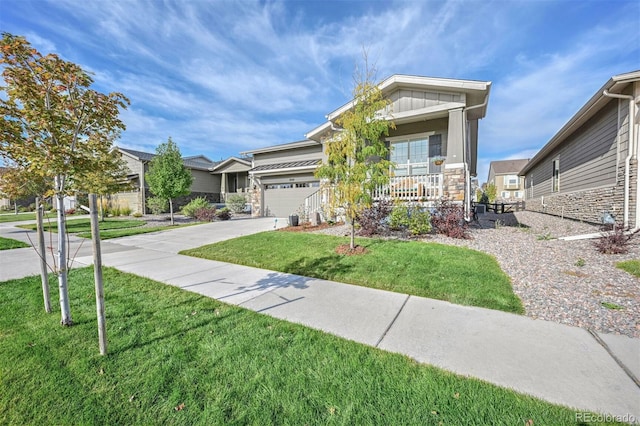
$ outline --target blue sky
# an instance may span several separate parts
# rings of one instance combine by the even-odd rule
[[[205,154],[215,161],[254,148],[301,140],[307,132],[325,121],[325,115],[350,100],[354,67],[362,62],[363,47],[376,67],[378,80],[397,74],[493,81],[487,116],[480,122],[479,181],[485,181],[490,160],[532,157],[612,75],[640,69],[640,3],[636,1],[552,1],[268,1],[159,1],[0,0],[0,31],[25,36],[41,53],[55,53],[93,73],[97,90],[122,92],[131,99],[131,107],[121,115],[127,127],[117,145],[150,152],[171,136],[185,155]]]

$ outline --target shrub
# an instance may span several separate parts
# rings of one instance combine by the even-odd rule
[[[125,216],[127,216],[131,215],[132,210],[131,208],[127,206],[128,207],[121,207],[120,210],[121,214]]]
[[[108,215],[111,216],[116,217],[121,215],[121,210],[119,206],[113,206],[107,210]]]
[[[147,199],[147,205],[153,214],[160,214],[168,210],[168,200],[162,198],[156,197],[151,197]]]
[[[195,211],[202,208],[206,208],[210,207],[210,203],[206,198],[202,197],[197,197],[192,200],[186,205],[182,209],[182,213],[188,217],[195,218]]]
[[[613,225],[613,228],[604,232],[602,236],[598,240],[593,243],[600,253],[607,254],[625,254],[629,251],[628,245],[633,235],[633,234],[626,235],[622,225]]]
[[[420,206],[416,205],[409,208],[410,211],[409,224],[408,228],[412,235],[421,235],[429,233],[431,230],[431,226],[430,222],[431,216],[429,211],[422,209]]]
[[[409,209],[407,205],[403,203],[394,205],[390,214],[389,219],[389,225],[391,229],[398,230],[405,228],[409,226]]]
[[[138,218],[142,217],[144,215],[140,212],[137,211],[132,214],[133,217]]]
[[[202,207],[197,209],[194,213],[194,218],[199,221],[205,222],[209,222],[213,221],[216,217],[216,208],[214,207]]]
[[[457,205],[447,200],[441,200],[436,207],[431,219],[431,223],[435,232],[449,237],[462,239],[469,238],[468,230],[468,226],[464,218],[463,208],[462,205]]]
[[[357,221],[360,226],[360,235],[367,236],[378,234],[380,235],[385,234],[388,229],[388,224],[387,219],[392,210],[393,206],[391,202],[387,200],[382,200],[363,210],[357,217]]]
[[[65,211],[65,215],[74,215],[76,212],[77,211],[73,208],[71,208],[66,210]]]
[[[217,211],[216,215],[219,220],[229,220],[231,217],[231,212],[229,208],[225,207]]]
[[[246,203],[246,199],[244,196],[237,194],[233,194],[227,198],[226,203],[231,212],[236,213],[243,213]]]

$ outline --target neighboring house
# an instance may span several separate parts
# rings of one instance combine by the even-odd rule
[[[191,188],[191,194],[176,200],[176,205],[180,207],[192,199],[198,197],[203,197],[214,203],[224,201],[225,197],[231,193],[240,192],[246,192],[248,187],[248,172],[251,163],[247,160],[234,157],[216,163],[203,155],[192,156],[183,157],[184,164],[190,171],[194,179]],[[146,199],[151,196],[148,185],[145,180],[145,173],[149,171],[149,163],[156,154],[122,148],[118,148],[129,169],[128,178],[131,182],[134,189],[128,192],[123,192],[113,195],[119,203],[126,204],[134,211],[146,213]]]
[[[249,175],[253,183],[253,188],[251,200],[253,216],[269,216],[284,217],[298,213],[300,209],[304,207],[305,200],[320,189],[320,180],[313,175],[316,169],[322,160],[323,152],[321,143],[311,140],[303,140],[240,153],[246,155],[252,155],[252,166]]]
[[[478,121],[485,116],[492,82],[398,75],[393,75],[380,83],[379,88],[391,104],[387,111],[380,111],[386,119],[393,120],[397,127],[385,138],[390,148],[390,160],[396,164],[389,186],[378,191],[377,197],[432,203],[444,197],[464,203],[468,212],[472,201],[471,178],[476,176],[478,133]],[[322,145],[330,140],[337,130],[336,120],[355,105],[353,100],[327,115],[327,122],[306,134],[308,140],[246,152],[255,156],[250,176],[254,178],[254,214],[265,216],[285,216],[302,210],[314,212],[327,201],[319,190],[320,182],[312,175],[323,156]]]
[[[640,186],[638,182],[639,129],[638,106],[640,99],[640,70],[614,76],[608,81],[589,100],[531,160],[520,172],[525,178],[527,209],[600,224],[604,217],[613,216],[617,222],[627,227],[639,228],[640,224]]]
[[[524,199],[524,178],[519,175],[524,166],[528,163],[529,159],[515,159],[511,160],[493,161],[490,164],[487,182],[496,186],[497,201],[505,201],[507,202],[520,201]]]
[[[212,174],[219,176],[220,182],[220,202],[226,202],[228,196],[238,193],[243,194],[248,199],[248,195],[250,187],[249,177],[248,173],[252,166],[251,159],[234,157],[229,158],[215,164],[210,170]]]

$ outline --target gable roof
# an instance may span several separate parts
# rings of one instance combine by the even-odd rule
[[[508,160],[492,161],[490,164],[490,170],[493,170],[493,173],[497,175],[504,174],[518,174],[522,169],[529,161],[528,159],[512,159]]]
[[[488,100],[492,82],[488,81],[467,80],[394,74],[381,82],[378,87],[385,96],[400,88],[451,92],[466,93],[466,107],[469,110],[468,115],[470,120],[475,120],[485,117]],[[310,139],[320,138],[322,134],[329,131],[336,119],[355,105],[355,99],[352,100],[335,110],[329,113],[326,117],[328,121],[308,132],[305,136]],[[393,116],[394,121],[398,122],[398,115],[402,115],[401,119],[407,122],[427,118],[434,108],[423,108],[424,111],[404,112]],[[465,107],[462,103],[460,107]]]
[[[612,99],[604,94],[605,91],[614,94],[619,94],[629,84],[640,80],[640,69],[632,72],[612,76],[587,102],[537,153],[520,172],[523,175],[529,171],[549,154],[557,147],[563,143],[565,139],[597,113]]]
[[[230,163],[232,162],[236,162],[241,164],[250,168],[252,163],[250,160],[237,157],[233,156],[221,161],[216,163],[211,169],[211,171],[215,171],[226,166]]]

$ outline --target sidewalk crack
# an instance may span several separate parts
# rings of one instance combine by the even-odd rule
[[[381,337],[379,339],[374,346],[375,347],[377,348],[382,341],[390,330],[403,310],[411,295],[407,295],[402,305],[399,310],[396,314],[393,319],[385,330]]]
[[[591,329],[586,329],[592,336],[607,352],[622,369],[633,382],[640,388],[640,381],[628,367],[618,358],[604,341],[597,333],[597,332]]]

